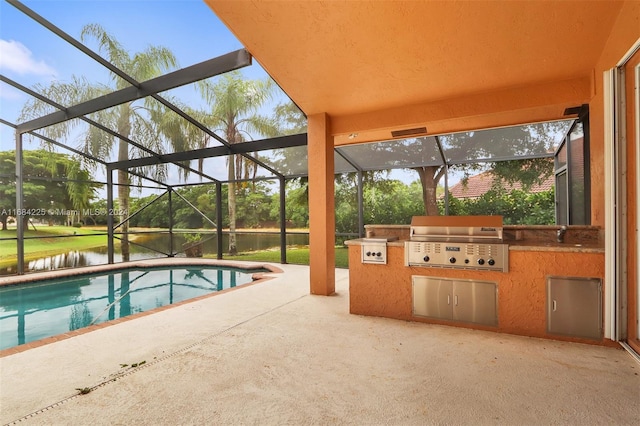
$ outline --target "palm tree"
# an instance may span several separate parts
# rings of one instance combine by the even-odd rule
[[[111,35],[98,24],[89,24],[82,28],[81,37],[82,42],[92,39],[98,43],[99,51],[115,66],[139,82],[149,80],[177,67],[177,60],[171,51],[163,47],[151,46],[144,51],[131,54]],[[143,146],[158,152],[164,151],[166,139],[161,136],[162,131],[153,119],[163,115],[157,113],[160,104],[149,98],[139,101],[133,101],[91,114],[92,119],[113,130],[126,138],[131,138]],[[111,85],[93,84],[84,79],[73,77],[71,82],[67,83],[58,81],[51,83],[48,87],[36,86],[36,91],[65,106],[70,106],[129,86],[130,84],[114,74],[110,74]],[[117,145],[118,162],[149,154],[137,148],[131,147],[124,140],[115,137],[93,126],[83,129],[81,140],[81,150],[97,158],[108,158]],[[129,209],[130,187],[130,178],[127,170],[118,170],[117,175],[119,210],[125,212],[119,219],[123,222]],[[72,131],[81,121],[76,119],[43,129],[43,133],[53,139],[61,139],[69,137]],[[51,107],[38,100],[32,100],[25,105],[21,113],[21,119],[26,120],[51,112]],[[123,261],[129,261],[128,220],[122,226],[121,248]],[[150,170],[146,170],[145,174],[160,178],[165,177],[167,167],[160,165]],[[164,133],[172,145],[183,145],[185,139]]]
[[[279,132],[275,121],[259,114],[259,109],[273,96],[275,85],[271,79],[259,80],[244,80],[238,70],[221,76],[216,82],[206,80],[199,83],[199,87],[203,97],[210,106],[210,111],[200,115],[204,123],[216,132],[220,132],[229,144],[233,144],[253,139],[251,133],[268,137],[276,136]],[[237,253],[236,236],[236,180],[255,175],[258,167],[255,163],[239,155],[231,154],[228,159],[228,176],[229,254],[233,255]],[[208,136],[200,140],[200,148],[206,147],[210,140]],[[198,167],[202,172],[202,162]]]

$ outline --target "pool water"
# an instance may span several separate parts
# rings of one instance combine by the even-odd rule
[[[0,349],[5,349],[92,325],[146,311],[252,282],[252,274],[266,270],[245,271],[233,268],[181,266],[183,267],[126,269],[98,274],[90,274],[18,285],[0,287]]]

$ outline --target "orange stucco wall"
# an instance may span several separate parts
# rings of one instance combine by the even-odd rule
[[[325,114],[317,114],[308,116],[309,194],[310,249],[310,293],[321,295],[332,295],[335,291],[335,253],[334,178],[334,154],[332,140],[330,134],[330,118]]]
[[[388,246],[388,265],[367,265],[361,263],[361,245],[349,245],[350,282],[350,313],[385,317],[398,319],[468,327],[528,336],[594,343],[594,341],[547,334],[546,329],[546,282],[548,276],[604,278],[604,253],[591,253],[536,251],[509,251],[509,272],[455,270],[438,268],[410,267],[404,266],[404,247]],[[498,328],[488,327],[416,317],[412,316],[411,275],[478,280],[496,282],[498,286]],[[609,344],[608,340],[603,340],[599,344]]]

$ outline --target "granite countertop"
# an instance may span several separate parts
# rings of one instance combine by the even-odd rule
[[[509,246],[509,251],[537,251],[560,252],[570,252],[593,253],[605,253],[605,248],[596,244],[583,244],[561,243],[554,242],[550,243],[544,243],[537,241],[525,241],[510,241],[506,242]]]
[[[552,243],[544,243],[537,241],[516,240],[505,242],[509,247],[509,251],[536,251],[559,252],[593,253],[603,253],[605,252],[604,248],[596,244],[583,244],[561,243],[554,242]],[[346,241],[343,243],[348,246],[353,245],[361,245],[366,243],[366,238],[360,238]],[[404,245],[407,240],[397,240],[386,243],[388,247],[404,247]]]
[[[560,252],[595,253],[604,253],[604,232],[601,227],[586,225],[571,225],[567,227],[563,243],[556,242],[556,233],[561,227],[557,225],[504,225],[503,230],[504,244],[508,245],[510,251],[537,251]],[[403,246],[409,237],[410,225],[365,225],[367,236],[374,238],[397,237],[398,240],[387,243],[388,247]],[[346,245],[361,245],[364,239],[355,239],[345,242]]]

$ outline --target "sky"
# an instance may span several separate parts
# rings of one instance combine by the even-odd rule
[[[177,58],[180,69],[243,48],[241,44],[202,0],[26,0],[22,3],[79,41],[82,27],[90,23],[98,23],[131,53],[142,51],[151,45],[167,47]],[[109,74],[103,67],[8,3],[2,0],[0,4],[0,74],[32,89],[36,85],[47,86],[53,81],[69,82],[73,76],[83,76],[92,82],[109,83]],[[0,118],[13,123],[18,122],[21,108],[31,97],[0,81]],[[172,90],[170,94],[189,104],[205,108],[204,103],[193,87]],[[15,148],[15,133],[10,127],[0,124],[0,150],[10,150]],[[246,78],[255,79],[267,78],[267,74],[254,59],[253,65],[242,69],[242,73]],[[96,42],[91,40],[85,44],[94,51],[99,51]],[[281,94],[272,102],[276,103],[286,100],[286,95]],[[37,149],[36,143],[25,143],[25,149]],[[216,167],[225,165],[222,159]],[[220,177],[224,179],[225,173],[220,171]]]

